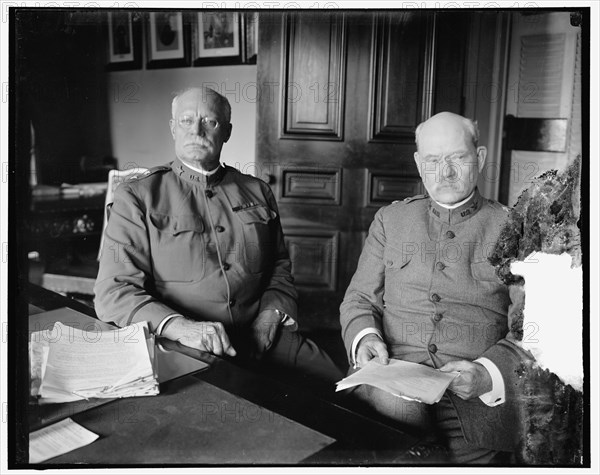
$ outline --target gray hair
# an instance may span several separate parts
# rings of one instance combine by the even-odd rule
[[[175,119],[175,113],[177,106],[178,101],[180,97],[188,92],[195,90],[199,90],[202,91],[203,102],[211,94],[216,100],[219,107],[224,115],[225,118],[228,124],[231,119],[231,107],[229,102],[227,98],[217,92],[213,89],[204,86],[198,87],[192,86],[178,92],[173,99],[171,107],[172,111],[172,118]]]
[[[463,117],[462,121],[466,131],[470,136],[473,144],[476,149],[478,147],[479,135],[479,131],[477,121],[473,120]],[[427,120],[422,122],[416,127],[415,132],[415,141],[418,149],[419,138],[422,127]]]

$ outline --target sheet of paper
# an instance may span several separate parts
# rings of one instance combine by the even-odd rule
[[[338,391],[362,384],[367,384],[401,397],[430,404],[438,402],[451,382],[459,373],[455,372],[443,372],[427,366],[395,359],[390,359],[388,365],[382,365],[378,359],[373,359],[357,372],[338,382],[336,391]]]
[[[81,426],[73,421],[70,417],[59,422],[31,433],[29,443],[29,463],[40,463],[52,458],[66,453],[89,444],[97,439],[99,436]]]
[[[54,327],[54,332],[58,335],[55,341],[50,342],[48,356],[40,389],[42,397],[54,398],[93,397],[101,397],[105,391],[108,397],[118,397],[113,392],[109,394],[110,389],[131,381],[146,382],[145,378],[153,378],[154,370],[148,351],[145,328],[146,322],[114,331],[86,332],[80,329],[72,328],[57,322]]]

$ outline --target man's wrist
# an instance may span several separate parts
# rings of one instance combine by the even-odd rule
[[[178,325],[182,320],[185,320],[185,316],[178,314],[170,317],[165,323],[162,327],[161,331],[158,335],[170,339],[175,340],[179,339],[176,333]]]

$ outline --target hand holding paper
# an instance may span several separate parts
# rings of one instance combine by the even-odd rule
[[[388,392],[397,396],[430,404],[438,403],[443,394],[453,380],[458,376],[459,372],[442,372],[436,369],[423,365],[390,358],[388,365],[382,365],[378,359],[373,359],[357,372],[343,379],[337,383],[337,391],[363,384],[367,384]]]

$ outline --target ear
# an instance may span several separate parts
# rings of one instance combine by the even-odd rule
[[[419,175],[421,175],[421,172],[420,159],[418,151],[414,152],[414,159]]]
[[[176,124],[174,119],[170,119],[169,123],[171,132],[173,139],[175,139],[175,128]]]
[[[480,146],[476,148],[478,149],[477,150],[478,168],[480,173],[482,171],[486,160],[487,154],[487,148],[484,146]]]
[[[226,143],[229,139],[231,136],[232,128],[232,124],[230,123],[226,125],[228,126],[225,132],[224,138],[223,142]]]

